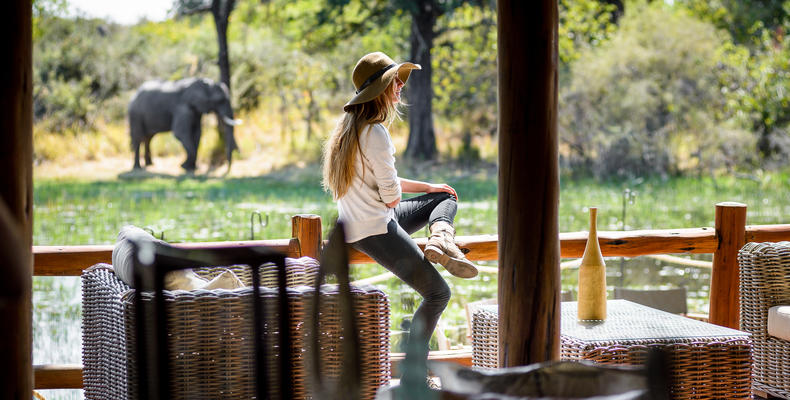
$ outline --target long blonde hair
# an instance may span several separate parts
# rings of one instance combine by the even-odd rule
[[[325,190],[330,191],[335,201],[346,194],[355,175],[355,162],[357,153],[360,149],[359,140],[361,134],[368,125],[383,123],[389,126],[399,115],[397,104],[391,100],[394,95],[395,87],[395,79],[377,98],[365,103],[352,105],[339,121],[336,127],[328,139],[323,149],[323,179],[322,184]]]

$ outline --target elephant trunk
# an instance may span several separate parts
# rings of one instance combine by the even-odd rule
[[[241,120],[234,120],[233,115],[231,110],[227,110],[224,112],[217,112],[217,118],[221,123],[224,134],[224,138],[226,150],[226,157],[228,161],[228,172],[232,163],[232,154],[234,150],[238,150],[238,146],[235,140],[234,131],[235,126],[241,123]]]

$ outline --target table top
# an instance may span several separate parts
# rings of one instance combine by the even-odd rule
[[[655,309],[625,300],[607,300],[607,319],[603,321],[577,321],[577,302],[563,302],[561,306],[561,334],[581,341],[627,341],[631,340],[636,341],[687,338],[722,338],[749,337],[748,333],[700,321]]]
[[[700,321],[655,309],[625,300],[607,300],[607,319],[603,321],[577,321],[577,302],[561,302],[561,336],[587,342],[610,342],[614,341],[623,342],[631,341],[638,342],[649,340],[666,341],[679,339],[710,338],[749,338],[748,333]],[[487,311],[497,313],[497,306],[482,306]]]

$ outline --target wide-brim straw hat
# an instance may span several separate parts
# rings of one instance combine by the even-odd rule
[[[349,111],[351,105],[366,103],[374,99],[382,93],[391,83],[397,74],[400,80],[405,83],[408,79],[412,70],[417,69],[422,69],[420,65],[409,62],[395,63],[392,59],[382,52],[374,52],[363,56],[357,63],[352,74],[352,80],[356,89],[356,94],[349,102],[344,105],[344,111]]]

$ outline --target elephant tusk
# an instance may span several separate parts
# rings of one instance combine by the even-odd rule
[[[222,116],[222,118],[223,122],[227,124],[227,125],[234,126],[238,125],[242,123],[242,120],[238,119],[232,119],[226,116]]]

